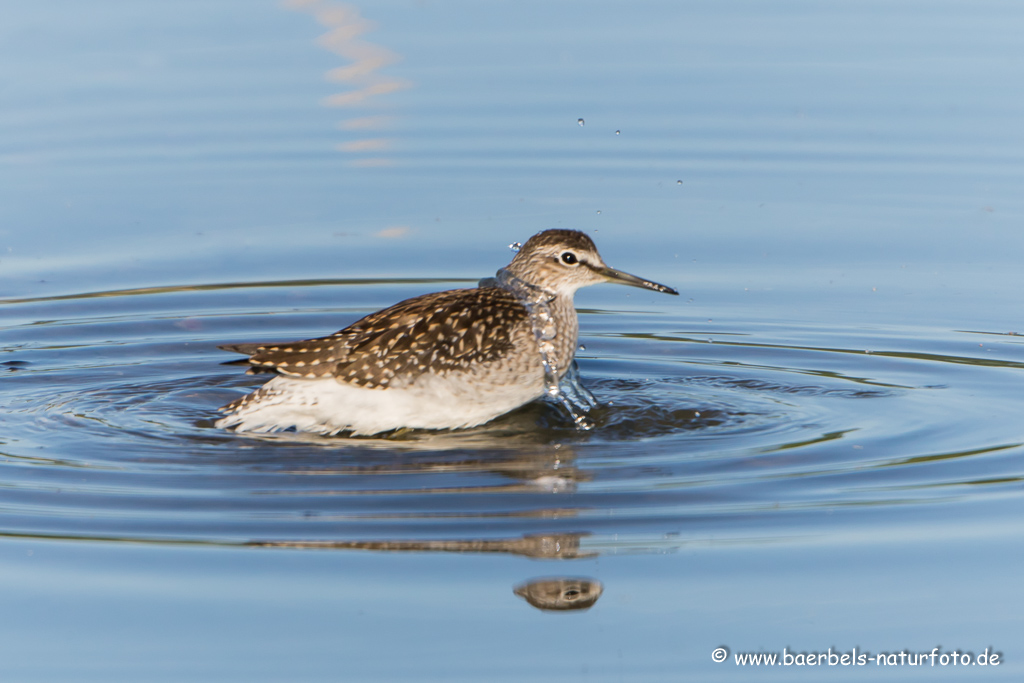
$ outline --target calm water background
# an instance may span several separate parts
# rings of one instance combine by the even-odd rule
[[[1019,262],[1024,251],[1024,8],[1015,2],[759,3],[214,2],[99,2],[39,2],[0,9],[0,534],[0,678],[19,681],[262,680],[792,680],[794,675],[881,680],[1017,680],[1021,676],[1024,436],[1024,345]],[[214,409],[262,381],[227,365],[217,343],[317,337],[409,295],[472,284],[509,260],[507,245],[551,226],[588,230],[610,264],[681,289],[679,299],[609,285],[580,292],[583,380],[603,401],[593,432],[577,433],[554,408],[535,404],[476,431],[373,439],[250,438],[213,429]],[[826,672],[713,663],[711,650],[750,651],[1000,651],[1000,667],[834,667]],[[590,610],[542,612],[512,592],[523,583],[553,576],[599,581],[604,591]]]

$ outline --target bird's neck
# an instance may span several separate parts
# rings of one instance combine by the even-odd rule
[[[497,286],[512,293],[525,304],[531,305],[548,303],[560,295],[557,291],[532,282],[509,267],[505,267],[498,270],[494,278],[488,278],[481,281],[481,285]]]
[[[572,294],[556,296],[548,305],[558,333],[551,341],[554,347],[554,361],[557,367],[557,372],[559,379],[567,372],[573,361],[578,341],[578,319],[574,305]]]
[[[500,287],[514,294],[526,308],[539,345],[559,379],[567,372],[574,358],[578,337],[578,320],[574,305],[574,291],[559,291],[528,282],[509,268],[502,268],[496,274],[495,278],[481,281],[481,285]],[[544,353],[543,348],[551,348],[550,353]]]

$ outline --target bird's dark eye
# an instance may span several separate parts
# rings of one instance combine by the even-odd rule
[[[561,260],[562,262],[568,265],[574,265],[578,263],[576,255],[568,251],[561,254]]]

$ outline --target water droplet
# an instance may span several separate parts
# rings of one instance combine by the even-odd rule
[[[700,417],[701,415],[702,414],[698,411],[695,411],[695,415],[696,417]]]
[[[557,296],[554,292],[525,282],[514,276],[507,269],[501,268],[493,279],[497,286],[504,288],[514,294],[527,309],[544,373],[546,393],[567,411],[578,429],[587,430],[594,428],[584,414],[597,406],[596,399],[579,381],[577,368],[570,355],[568,368],[563,371],[563,376],[559,377],[559,367],[555,346],[551,340],[557,339],[558,331],[549,305]]]
[[[586,349],[585,345],[581,344],[580,344],[578,348],[581,351],[585,351]]]
[[[620,135],[620,130],[616,130],[615,133],[615,135]]]
[[[583,127],[585,124],[585,122],[583,118],[579,118],[577,122],[579,126]]]
[[[680,179],[681,180],[677,180],[677,185],[682,185],[683,183],[684,182]]]
[[[597,210],[596,212],[599,216],[602,213],[601,210]]]
[[[518,253],[522,247],[522,243],[518,242],[514,242],[509,245],[509,247],[513,252]]]

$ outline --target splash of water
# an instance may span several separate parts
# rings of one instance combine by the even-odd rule
[[[480,280],[479,287],[492,286],[504,289],[515,295],[527,310],[544,371],[546,395],[565,409],[578,429],[587,430],[592,429],[594,425],[587,417],[588,412],[597,406],[596,398],[582,384],[575,359],[571,362],[565,375],[560,379],[557,373],[557,360],[553,340],[557,338],[558,331],[550,306],[558,294],[550,290],[527,282],[517,277],[504,267],[497,272],[496,277]]]

